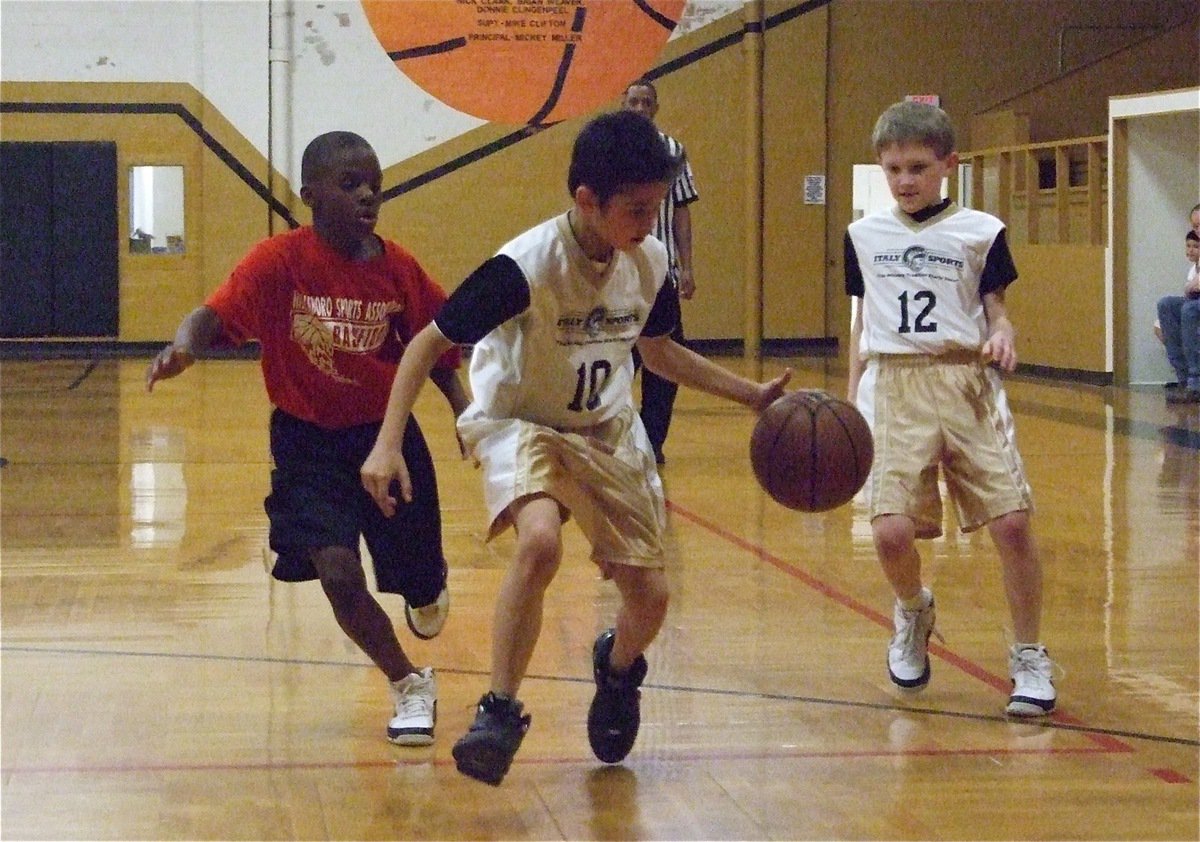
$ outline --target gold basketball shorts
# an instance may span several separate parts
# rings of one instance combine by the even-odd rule
[[[857,403],[872,428],[876,456],[864,491],[871,518],[895,513],[913,518],[920,539],[942,535],[942,504],[938,477],[943,478],[962,532],[970,532],[1009,512],[1033,510],[1032,496],[1015,440],[1015,427],[999,373],[970,352],[941,355],[883,355],[869,360],[858,390]]]
[[[636,411],[630,406],[608,421],[594,427],[560,430],[519,419],[461,418],[458,431],[482,467],[485,499],[490,518],[488,540],[503,532],[511,524],[510,505],[532,494],[545,494],[557,501],[565,519],[573,516],[592,546],[592,560],[603,568],[610,563],[662,569],[665,557],[663,534],[666,527],[665,498],[650,444]]]

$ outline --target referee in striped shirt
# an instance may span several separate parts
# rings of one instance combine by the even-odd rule
[[[666,245],[670,270],[670,281],[676,293],[675,299],[676,311],[675,327],[670,336],[678,343],[685,344],[679,298],[691,299],[695,291],[692,258],[692,232],[690,205],[699,198],[692,171],[683,146],[679,141],[660,131],[661,136],[673,154],[683,158],[683,167],[660,208],[654,236]],[[642,398],[640,414],[660,466],[666,463],[663,449],[670,423],[678,385],[643,368],[635,347],[634,353],[635,365],[642,369]],[[648,79],[639,79],[628,86],[623,97],[622,106],[653,121],[659,108],[657,89]]]

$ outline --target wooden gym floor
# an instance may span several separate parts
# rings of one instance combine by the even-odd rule
[[[891,607],[863,512],[851,504],[821,516],[784,511],[757,490],[747,459],[751,414],[698,393],[681,391],[664,470],[671,515],[673,601],[665,628],[650,651],[641,736],[624,764],[608,768],[591,757],[585,734],[592,640],[614,615],[614,590],[596,576],[579,533],[569,525],[564,564],[548,595],[543,633],[521,693],[534,723],[506,781],[494,789],[458,775],[449,754],[487,684],[492,604],[512,538],[484,544],[481,492],[475,469],[455,457],[449,412],[435,389],[426,388],[417,409],[438,460],[452,592],[452,615],[441,637],[425,644],[408,635],[399,598],[383,598],[416,662],[435,665],[440,687],[438,735],[432,748],[398,748],[383,738],[390,707],[384,680],[339,631],[317,584],[276,584],[264,570],[267,405],[253,361],[209,361],[146,395],[143,360],[6,362],[2,369],[2,742],[1,836],[6,839],[1198,839],[1198,570],[1200,559],[1200,407],[1166,407],[1160,390],[1097,389],[1011,376],[1008,387],[1038,508],[1035,526],[1046,570],[1044,639],[1059,666],[1060,711],[1045,723],[1005,719],[1007,626],[996,555],[984,532],[924,543],[927,577],[937,592],[944,645],[934,646],[932,685],[914,696],[892,689],[884,666]],[[796,360],[796,386],[843,393],[845,377],[830,360]]]

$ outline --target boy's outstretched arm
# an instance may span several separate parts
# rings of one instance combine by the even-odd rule
[[[392,480],[399,481],[401,494],[405,501],[412,501],[411,481],[401,451],[405,427],[421,388],[431,373],[437,360],[455,344],[443,336],[435,323],[430,322],[415,336],[404,350],[394,378],[385,417],[373,448],[362,466],[360,474],[364,487],[375,501],[384,515],[390,517],[395,513],[397,500],[388,493]]]
[[[665,335],[657,337],[641,337],[636,344],[647,368],[655,373],[676,383],[735,401],[760,412],[782,395],[792,373],[790,368],[774,379],[761,383],[740,376],[677,343]]]
[[[155,382],[177,376],[191,366],[197,358],[212,349],[224,335],[223,326],[216,312],[206,305],[202,305],[185,316],[177,330],[173,341],[156,354],[147,370],[146,379],[147,391],[152,391]]]

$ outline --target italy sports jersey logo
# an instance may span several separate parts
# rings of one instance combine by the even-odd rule
[[[584,332],[590,337],[594,337],[598,335],[602,327],[606,312],[604,308],[598,307],[589,312],[584,320],[583,327]]]
[[[928,249],[919,245],[913,245],[902,250],[898,249],[885,251],[875,254],[872,261],[874,265],[901,265],[915,273],[921,273],[928,268],[939,267],[947,267],[960,271],[965,265],[964,261],[952,255]]]
[[[640,320],[636,310],[626,309],[611,311],[603,307],[596,307],[586,313],[566,313],[559,318],[556,323],[559,344],[570,345],[590,344],[602,342],[625,341],[636,334]]]
[[[913,271],[920,271],[925,267],[927,252],[922,246],[912,246],[905,250],[901,258],[904,265]]]

